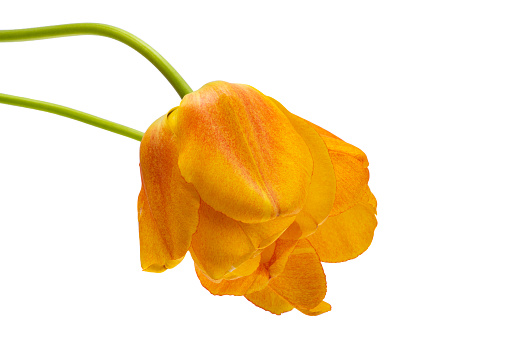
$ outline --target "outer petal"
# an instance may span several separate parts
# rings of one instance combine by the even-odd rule
[[[259,263],[264,264],[268,262],[272,259],[273,255],[274,254],[277,241],[275,241],[270,245],[262,250],[260,254],[261,259]]]
[[[243,230],[250,239],[253,245],[257,248],[265,248],[271,244],[288,229],[295,219],[295,216],[288,217],[281,217],[261,223],[253,223],[249,224],[240,222],[239,223]]]
[[[175,137],[166,124],[166,115],[153,123],[146,132],[142,140],[140,150],[140,164],[143,186],[145,190],[146,200],[145,209],[149,209],[153,218],[153,232],[144,233],[139,236],[146,237],[144,241],[158,243],[167,253],[166,257],[172,260],[180,259],[186,254],[191,242],[191,236],[195,232],[198,222],[199,197],[193,186],[185,182],[181,175],[177,164],[178,158]],[[151,240],[149,234],[154,234],[157,230],[158,240]]]
[[[318,256],[313,248],[306,239],[301,239],[298,243],[290,256],[283,272],[275,278],[269,281],[269,285],[275,292],[296,307],[310,310],[318,306],[324,299],[326,292],[326,282],[325,275]]]
[[[372,241],[377,222],[375,215],[375,208],[368,202],[358,204],[339,215],[329,218],[321,225],[316,232],[307,238],[312,245],[316,250],[321,260],[325,262],[340,262],[355,258],[361,254],[368,248]]]
[[[232,280],[213,281],[196,266],[195,266],[197,275],[203,287],[204,287],[211,293],[215,295],[233,295],[240,296],[244,295],[252,290],[253,291],[262,289],[267,286],[269,277],[267,272],[263,266],[259,266],[253,273],[247,276]]]
[[[347,143],[320,127],[310,123],[324,140],[328,147],[336,174],[337,186],[336,197],[333,208],[328,219],[319,227],[317,232],[307,238],[316,250],[322,261],[329,262],[340,262],[355,258],[366,250],[371,243],[377,223],[375,215],[377,203],[367,184],[369,179],[368,162],[366,156],[360,149]]]
[[[336,176],[336,195],[334,205],[329,217],[337,215],[345,211],[358,203],[362,200],[369,179],[368,162],[366,155],[359,148],[347,143],[320,127],[310,123],[323,139],[327,146],[333,165]]]
[[[282,105],[276,100],[271,98],[280,110],[285,114],[301,137],[303,138],[309,148],[314,163],[313,172],[305,205],[295,220],[299,227],[301,232],[300,237],[303,238],[316,231],[317,226],[323,222],[329,215],[333,206],[336,194],[336,179],[334,170],[330,156],[326,145],[324,141],[309,122],[291,113]]]
[[[230,218],[202,202],[199,212],[199,224],[197,232],[193,235],[192,246],[192,255],[196,263],[212,280],[219,280],[225,278],[229,279],[239,275],[245,276],[257,268],[252,266],[245,261],[254,261],[256,254],[261,253],[263,248],[268,246],[289,227],[295,217],[282,217],[262,223],[247,224]]]
[[[218,295],[243,295],[264,289],[270,280],[282,273],[289,257],[296,245],[297,240],[285,240],[279,239],[264,249],[257,255],[241,264],[238,268],[227,274],[220,280],[214,280],[209,277],[196,264],[197,274],[203,286],[213,294]],[[192,251],[193,257],[197,255]]]
[[[247,260],[234,270],[228,273],[224,276],[224,280],[225,279],[231,280],[250,275],[257,270],[260,264],[261,257],[260,255],[256,255],[256,256],[252,258]]]
[[[314,316],[322,314],[331,310],[331,305],[326,302],[322,301],[318,306],[314,308],[309,310],[305,309],[298,308],[299,311],[305,314],[310,316]]]
[[[316,253],[307,240],[303,239],[298,242],[288,259],[283,272],[276,277],[271,279],[267,287],[260,291],[253,293],[249,293],[245,295],[247,299],[259,307],[276,314],[280,314],[289,311],[295,307],[305,314],[316,315],[327,311],[327,304],[322,302],[326,292],[326,286],[325,275],[319,259]]]
[[[284,270],[289,258],[293,251],[297,243],[297,239],[278,239],[275,243],[275,247],[271,259],[265,264],[269,273],[270,278],[274,278],[281,274]]]
[[[375,210],[376,212],[377,205],[377,201],[376,199],[370,190],[369,187],[366,186],[363,199],[361,200],[368,202]]]
[[[245,295],[246,299],[247,299],[255,305],[265,310],[278,315],[293,310],[294,306],[275,292],[270,286],[268,286],[262,290]]]
[[[169,122],[179,141],[179,167],[186,181],[193,184],[203,200],[214,209],[234,219],[248,223],[264,222],[279,216],[289,216],[296,215],[304,205],[313,167],[311,156],[305,142],[293,127],[286,117],[269,98],[250,86],[217,82],[213,82],[204,86],[199,90],[185,96],[179,108],[170,115]]]
[[[184,257],[175,260],[170,257],[168,249],[168,245],[165,238],[158,228],[148,206],[143,185],[138,198],[138,214],[139,224],[140,246],[140,256],[142,269],[145,271],[159,273],[172,268],[182,261]]]
[[[243,230],[240,222],[230,218],[202,202],[199,211],[199,224],[196,232],[193,236],[191,247],[192,247],[192,254],[196,265],[213,280],[220,280],[229,272],[234,270],[255,254],[256,249],[253,245],[250,239]]]

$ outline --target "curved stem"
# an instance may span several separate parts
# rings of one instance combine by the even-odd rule
[[[74,24],[69,24],[13,30],[0,30],[0,42],[11,42],[35,40],[80,35],[97,35],[111,38],[119,41],[131,47],[141,54],[146,58],[162,73],[175,89],[181,98],[193,91],[190,87],[171,65],[156,51],[146,43],[132,34],[119,28],[105,24],[91,23],[78,23]]]
[[[27,98],[9,95],[0,93],[0,103],[29,108],[56,114],[79,121],[116,133],[136,140],[141,141],[144,133],[128,127],[100,118],[74,109],[59,105]]]

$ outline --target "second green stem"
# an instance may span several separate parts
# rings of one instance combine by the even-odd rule
[[[123,125],[118,124],[71,108],[47,102],[0,93],[0,103],[28,108],[52,113],[72,119],[97,127],[140,141],[142,140],[144,133]]]

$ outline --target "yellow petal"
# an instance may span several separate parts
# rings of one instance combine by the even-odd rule
[[[298,240],[304,238],[303,234],[307,230],[304,230],[295,222],[288,227],[288,228],[279,238],[279,239],[292,240]],[[315,229],[314,228],[313,232],[317,230]]]
[[[279,239],[275,242],[275,246],[271,258],[265,265],[268,270],[270,278],[274,278],[283,272],[287,263],[289,257],[293,251],[297,243],[297,239],[288,239],[290,240],[283,239]]]
[[[368,248],[372,241],[377,222],[375,215],[375,208],[371,205],[367,203],[361,203],[336,216],[330,217],[321,225],[316,232],[307,238],[314,248],[323,262],[340,262],[355,258],[361,254]]]
[[[149,209],[154,220],[153,231],[139,236],[146,237],[145,241],[154,243],[163,241],[167,257],[173,260],[181,259],[186,253],[190,245],[192,235],[195,231],[198,223],[199,196],[193,186],[185,182],[181,175],[177,164],[178,158],[175,137],[167,125],[165,115],[153,123],[146,132],[142,140],[140,150],[140,164],[142,181],[146,196],[145,209]],[[157,233],[159,240],[151,240],[149,237]]]
[[[138,200],[138,216],[139,224],[140,246],[140,256],[142,269],[149,272],[160,273],[166,270],[174,267],[183,260],[184,257],[175,260],[170,257],[166,239],[159,230],[151,213],[147,202],[144,188],[142,185]]]
[[[336,195],[333,207],[329,217],[337,215],[345,211],[360,202],[362,199],[369,179],[368,162],[366,155],[359,148],[347,143],[320,127],[310,123],[320,135],[327,145],[334,169],[336,177]]]
[[[216,210],[234,219],[247,223],[254,223],[267,221],[279,216],[294,216],[303,208],[313,169],[312,158],[305,142],[285,116],[270,99],[255,89],[246,85],[232,84],[217,81],[207,84],[198,90],[185,96],[179,108],[169,115],[169,123],[179,142],[179,167],[186,181],[193,184],[203,201]]]
[[[325,275],[319,259],[314,250],[306,239],[298,240],[297,245],[291,246],[292,252],[286,261],[283,272],[276,277],[270,279],[268,286],[258,292],[245,294],[245,297],[255,305],[275,314],[279,314],[290,311],[295,307],[304,314],[311,315],[317,315],[326,312],[330,310],[330,305],[322,301],[326,292],[326,286]],[[273,258],[277,258],[278,246],[279,238],[274,247]],[[270,261],[264,264],[266,266],[270,265]],[[284,254],[280,252],[279,257]]]
[[[375,218],[377,203],[367,184],[369,179],[368,162],[366,156],[360,149],[345,142],[319,126],[312,125],[324,140],[328,147],[336,174],[337,186],[336,197],[333,208],[328,219],[319,227],[317,232],[311,235],[308,239],[316,250],[321,260],[327,262],[342,262],[356,257],[365,251],[371,243],[377,222]]]
[[[215,295],[232,295],[241,296],[246,294],[247,292],[262,289],[268,284],[268,273],[264,268],[260,266],[251,274],[247,276],[232,280],[228,280],[224,279],[220,281],[214,281],[207,277],[207,275],[203,273],[199,267],[195,265],[197,275],[203,287],[204,287],[211,293]]]
[[[250,275],[258,268],[260,263],[261,257],[260,255],[256,255],[256,256],[252,258],[247,260],[234,270],[228,273],[224,276],[224,279],[228,279],[230,280]]]
[[[295,219],[295,216],[288,217],[278,217],[275,219],[260,223],[251,223],[251,224],[239,222],[243,230],[250,239],[253,245],[257,248],[264,248],[268,246],[274,242],[281,234],[285,232],[288,227],[292,224]]]
[[[245,295],[246,299],[253,303],[255,305],[265,310],[278,315],[292,310],[295,307],[275,292],[268,285],[267,287],[259,291]]]
[[[263,250],[260,254],[246,261],[236,269],[226,274],[222,279],[216,280],[210,278],[196,263],[197,274],[203,286],[213,294],[218,295],[242,295],[259,291],[266,287],[270,279],[274,278],[283,272],[289,257],[296,245],[297,240],[285,240],[279,239]],[[194,259],[196,256],[193,249],[191,252]]]
[[[372,193],[368,186],[366,186],[365,189],[364,198],[363,196],[362,201],[364,201],[370,204],[375,210],[376,212],[377,205],[377,201],[375,197]]]
[[[269,280],[270,279],[269,274],[267,270],[264,265],[260,265],[258,269],[252,274],[256,277],[255,278],[253,282],[245,294],[247,294],[257,292],[262,290],[268,286]]]
[[[277,241],[275,241],[270,245],[263,249],[260,254],[261,260],[260,259],[260,264],[264,264],[271,260],[272,257],[274,253]]]
[[[326,292],[326,282],[325,275],[318,256],[313,248],[306,239],[301,239],[297,244],[289,257],[283,272],[276,277],[270,280],[269,287],[280,296],[296,307],[306,309],[312,309],[318,306],[324,299]]]
[[[366,167],[367,163],[359,161],[352,153],[359,150],[350,145],[345,143],[345,147],[343,147],[343,151],[335,151],[331,150],[330,152],[336,174],[337,186],[336,198],[333,209],[329,215],[332,216],[340,214],[358,203],[361,199],[365,188],[369,179],[369,173]]]
[[[321,137],[328,137],[340,139],[335,135],[333,134],[319,126],[313,123],[308,121],[311,126],[318,132]]]
[[[291,113],[282,105],[276,100],[271,98],[280,110],[285,114],[292,124],[295,129],[304,140],[309,148],[313,161],[314,166],[308,193],[304,207],[298,215],[295,221],[298,225],[302,233],[300,237],[304,238],[316,231],[316,228],[327,218],[330,213],[334,203],[336,194],[336,180],[333,165],[326,145],[324,141],[309,122]]]
[[[316,316],[322,314],[331,310],[331,305],[326,302],[322,301],[319,305],[312,309],[307,310],[307,309],[298,308],[298,310],[304,314],[311,316]]]
[[[199,222],[197,230],[192,239],[192,254],[196,265],[213,280],[217,280],[221,279],[229,272],[234,270],[255,254],[256,249],[249,238],[242,229],[240,222],[230,218],[222,213],[216,211],[211,207],[202,201],[199,211]]]

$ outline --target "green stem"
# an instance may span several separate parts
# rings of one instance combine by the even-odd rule
[[[131,47],[141,54],[146,58],[162,73],[175,89],[181,98],[192,92],[191,88],[170,64],[155,50],[143,41],[132,34],[119,28],[105,24],[91,23],[77,23],[24,29],[8,30],[0,30],[0,42],[11,42],[36,40],[69,36],[84,35],[97,35],[111,38],[119,41]]]
[[[100,118],[74,109],[63,106],[42,101],[9,95],[0,93],[0,103],[29,108],[56,114],[92,125],[139,141],[141,141],[144,133],[128,127]]]

